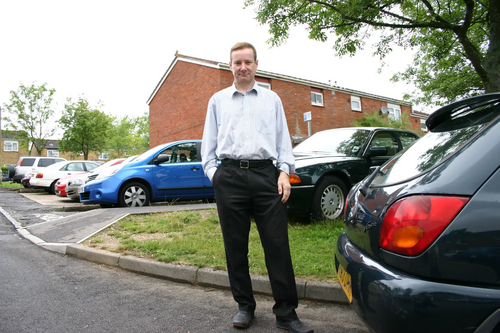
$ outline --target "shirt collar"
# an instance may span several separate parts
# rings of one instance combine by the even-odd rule
[[[253,86],[248,92],[255,91],[256,94],[258,95],[260,87],[257,83],[257,81],[254,81],[254,85]],[[233,95],[237,92],[240,93],[237,89],[235,84],[234,81],[231,87],[231,95]]]

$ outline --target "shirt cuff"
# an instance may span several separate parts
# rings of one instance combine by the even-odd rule
[[[290,169],[288,164],[284,163],[282,163],[279,167],[280,170],[284,172],[288,175],[290,174]]]

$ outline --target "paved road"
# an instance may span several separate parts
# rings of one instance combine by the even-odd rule
[[[240,331],[231,327],[230,321],[236,309],[230,293],[226,290],[182,284],[137,274],[114,267],[105,266],[44,250],[20,236],[7,218],[0,214],[0,296],[0,332],[184,332],[233,332]],[[98,220],[106,214],[123,214],[117,210],[98,209],[84,214],[76,208],[82,205],[65,206],[60,204],[51,205],[43,204],[42,198],[54,201],[54,196],[39,194],[38,202],[11,191],[0,191],[0,209],[18,223],[35,232],[40,231],[44,225],[52,225],[49,229],[57,234],[58,230],[53,225],[67,226],[66,220],[77,221],[80,216],[87,216],[86,223],[99,223],[88,218],[90,212]],[[313,326],[316,332],[329,332],[368,333],[367,329],[348,306],[339,304],[301,301],[298,311],[302,319]],[[258,295],[257,318],[253,326],[244,332],[284,332],[275,327],[271,309],[274,301],[269,297]],[[77,233],[83,233],[82,228],[76,228]],[[147,207],[154,210],[159,208]]]

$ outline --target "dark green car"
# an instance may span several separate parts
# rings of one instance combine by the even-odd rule
[[[361,127],[352,127],[327,130],[315,133],[293,149],[296,165],[295,174],[290,174],[290,181],[292,188],[291,195],[288,201],[288,211],[299,215],[310,216],[314,219],[336,219],[343,213],[346,195],[352,186],[366,177],[369,173],[370,167],[381,165],[386,162],[396,154],[414,143],[420,137],[415,133],[410,131],[387,128]]]

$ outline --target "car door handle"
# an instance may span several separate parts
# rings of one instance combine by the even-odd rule
[[[192,167],[191,170],[196,171],[200,169],[201,168],[194,166],[196,167]]]

